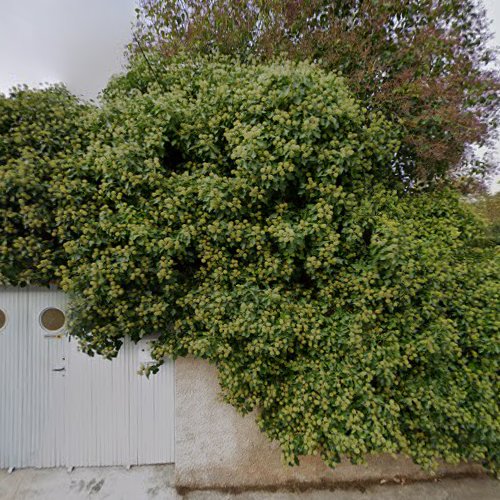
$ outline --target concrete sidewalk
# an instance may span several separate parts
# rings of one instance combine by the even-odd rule
[[[360,489],[312,491],[299,493],[283,492],[249,492],[235,495],[219,492],[210,492],[198,491],[189,493],[182,498],[192,500],[328,500],[500,500],[500,484],[490,479],[447,479],[436,482],[417,483],[402,485],[391,485],[387,484]]]
[[[391,482],[381,485],[348,489],[322,490],[313,490],[297,493],[286,491],[248,491],[237,494],[217,491],[191,491],[179,494],[173,485],[174,465],[133,467],[129,470],[119,467],[78,468],[69,473],[64,469],[28,469],[18,470],[9,475],[5,470],[0,470],[0,500],[79,500],[83,499],[108,500],[303,500],[500,500],[500,483],[492,479],[481,478],[459,479],[445,479],[434,482],[422,482],[402,485]]]
[[[9,474],[4,470],[0,470],[0,500],[73,500],[90,499],[131,500],[154,499],[158,500],[179,498],[173,486],[174,472],[174,465],[150,466],[133,467],[129,470],[123,467],[94,467],[76,468],[70,472],[63,468],[41,469],[20,469]]]

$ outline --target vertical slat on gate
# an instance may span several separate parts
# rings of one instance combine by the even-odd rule
[[[12,438],[15,438],[14,427],[14,384],[11,380],[15,375],[13,372],[13,365],[15,361],[12,354],[6,357],[5,353],[10,352],[14,352],[18,350],[16,343],[19,339],[10,333],[16,330],[18,321],[18,315],[15,309],[15,294],[5,289],[0,289],[1,294],[0,301],[0,307],[6,316],[6,324],[0,333],[0,353],[3,353],[0,366],[0,468],[10,467],[17,458],[15,451],[15,444]]]

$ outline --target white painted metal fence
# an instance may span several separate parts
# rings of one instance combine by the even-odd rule
[[[59,291],[36,288],[0,288],[0,308],[5,314],[4,326],[0,326],[0,468],[17,467],[87,466],[168,463],[174,462],[174,362],[165,362],[159,373],[149,378],[137,375],[141,346],[126,341],[117,359],[109,361],[98,356],[92,358],[78,351],[76,341],[63,334],[50,334],[40,323],[41,312],[51,307],[65,309],[66,297]]]

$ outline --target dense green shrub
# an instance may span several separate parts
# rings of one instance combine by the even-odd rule
[[[258,423],[268,436],[280,442],[286,462],[293,463],[303,454],[319,454],[331,466],[344,455],[356,462],[369,452],[404,452],[424,467],[431,467],[439,457],[451,462],[474,459],[496,468],[498,444],[498,266],[476,219],[451,191],[410,192],[390,166],[400,147],[394,128],[377,113],[365,110],[352,98],[342,78],[308,63],[245,65],[223,60],[208,64],[183,60],[170,66],[151,84],[147,66],[139,65],[107,87],[101,109],[92,114],[87,126],[90,144],[84,155],[72,155],[58,188],[60,193],[54,219],[57,237],[64,244],[65,262],[60,268],[61,287],[71,294],[71,330],[88,353],[114,357],[125,335],[135,340],[152,333],[161,335],[152,350],[159,364],[165,355],[196,355],[218,366],[224,398],[243,413],[259,408]]]
[[[30,281],[46,282],[54,278],[55,269],[62,263],[62,247],[56,237],[54,215],[60,193],[59,184],[66,173],[68,155],[75,155],[83,146],[82,141],[87,137],[82,128],[84,114],[91,108],[83,105],[63,87],[54,86],[40,90],[33,90],[22,87],[14,89],[9,97],[0,94],[0,219],[1,223],[0,242],[0,282],[14,282],[22,285]]]
[[[492,241],[498,245],[500,245],[500,192],[491,195],[487,194],[483,195],[472,201],[473,207],[484,220],[487,227],[487,231],[486,233]]]

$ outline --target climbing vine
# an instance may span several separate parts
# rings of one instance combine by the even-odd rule
[[[12,231],[2,231],[0,275],[4,283],[57,281],[71,297],[71,330],[87,353],[115,357],[125,336],[137,341],[146,334],[159,334],[151,349],[159,367],[165,356],[195,355],[217,365],[223,397],[243,414],[259,408],[258,423],[265,433],[280,443],[286,463],[294,464],[301,455],[318,454],[332,467],[344,456],[358,463],[369,452],[403,452],[428,469],[438,461],[478,460],[494,470],[498,463],[498,388],[499,276],[495,250],[473,214],[451,190],[417,191],[400,178],[395,165],[400,145],[398,129],[376,112],[361,108],[340,76],[309,63],[240,64],[222,58],[216,61],[178,59],[153,78],[144,63],[134,63],[127,74],[110,82],[98,110],[64,105],[64,116],[77,122],[59,154],[41,163],[24,154],[25,171],[16,179],[17,192],[10,188],[12,153],[2,148],[0,209],[3,220],[22,219],[26,195],[43,208],[36,220],[49,233],[53,259],[39,251],[48,240],[25,224],[22,229],[37,243],[18,256],[10,244]],[[30,195],[33,184],[52,194],[47,199]],[[2,142],[16,124],[2,128]]]

